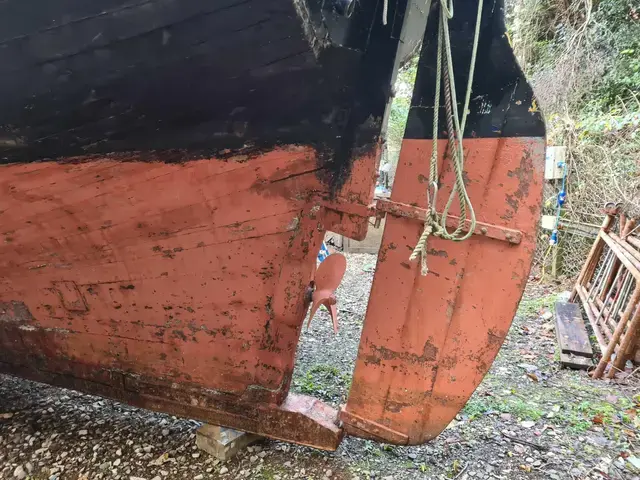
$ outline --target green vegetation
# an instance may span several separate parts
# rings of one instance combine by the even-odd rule
[[[399,71],[395,86],[395,96],[391,106],[388,129],[388,133],[387,140],[391,149],[396,149],[400,146],[404,133],[407,118],[411,102],[411,97],[417,73],[417,69],[418,57],[416,56],[410,61]]]
[[[353,475],[359,478],[363,478],[367,480],[371,479],[372,477],[371,471],[372,467],[368,459],[363,459],[350,466],[350,470]]]
[[[463,413],[468,416],[470,420],[476,419],[483,415],[491,413],[507,413],[513,415],[516,419],[536,421],[542,417],[543,411],[540,405],[532,401],[527,401],[515,396],[509,396],[507,397],[484,397],[480,398],[472,397],[463,409]]]
[[[523,298],[518,307],[517,313],[519,316],[530,317],[537,317],[543,309],[552,309],[557,299],[557,294],[554,293],[540,298]]]
[[[398,74],[394,88],[395,94],[390,110],[389,118],[387,127],[386,146],[386,155],[383,160],[391,163],[394,167],[391,171],[395,172],[395,167],[397,164],[400,148],[405,129],[410,107],[412,94],[417,72],[418,56],[416,56],[401,68]]]
[[[347,393],[351,384],[351,376],[340,372],[338,368],[328,365],[316,365],[306,372],[303,377],[294,381],[294,385],[299,392],[310,395],[314,395],[324,399],[330,400],[332,395],[334,396]]]
[[[276,473],[272,468],[268,467],[265,467],[259,474],[259,476],[260,480],[274,480],[275,478]]]
[[[629,423],[629,419],[624,411],[632,405],[622,398],[617,405],[604,401],[584,401],[566,404],[558,417],[558,419],[566,423],[569,429],[574,432],[580,433],[588,430],[595,425],[615,425]]]
[[[532,78],[536,87],[549,86],[551,91],[538,88],[536,92],[545,107],[549,108],[546,115],[570,113],[586,119],[603,114],[624,114],[620,106],[637,102],[637,94],[640,90],[640,9],[636,3],[629,0],[602,0],[598,2],[558,2],[554,0],[514,0],[510,2],[508,28],[517,57],[528,76]],[[560,111],[562,106],[570,108],[569,112]],[[638,105],[632,106],[635,112],[639,111]]]
[[[446,474],[448,478],[456,478],[461,471],[462,469],[462,465],[460,461],[456,459],[452,462],[452,465],[447,469],[447,473]]]
[[[487,400],[479,398],[472,397],[467,403],[463,409],[462,413],[468,416],[469,420],[474,420],[490,412],[494,411],[490,404]]]
[[[629,217],[640,214],[640,178],[637,161],[640,151],[640,10],[637,2],[629,0],[608,0],[576,2],[561,2],[554,0],[512,0],[509,5],[508,30],[521,65],[530,79],[547,122],[548,144],[566,146],[568,171],[567,200],[562,215],[566,220],[598,225],[604,201],[621,201]],[[563,234],[559,238],[564,274],[576,275],[591,243],[576,235]],[[556,191],[545,192],[545,214],[554,214]]]
[[[469,421],[475,421],[486,415],[511,414],[514,421],[541,421],[537,424],[541,428],[544,424],[567,430],[573,434],[581,434],[596,427],[604,428],[606,436],[615,436],[625,429],[635,430],[637,425],[635,417],[640,400],[610,395],[598,385],[586,385],[570,381],[566,386],[560,389],[550,386],[545,388],[533,387],[518,391],[512,389],[510,394],[498,396],[485,396],[475,395],[471,398],[462,411]],[[567,390],[573,392],[573,400],[567,401]]]

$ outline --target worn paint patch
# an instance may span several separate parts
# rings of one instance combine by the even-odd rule
[[[427,341],[424,345],[421,356],[414,353],[394,351],[386,347],[369,344],[368,346],[371,351],[366,360],[367,363],[380,364],[382,360],[398,360],[402,362],[406,362],[412,364],[424,365],[426,363],[435,361],[437,359],[438,349],[431,341]]]
[[[25,303],[18,301],[10,301],[8,302],[0,302],[0,322],[4,322],[24,325],[33,323],[34,318]]]

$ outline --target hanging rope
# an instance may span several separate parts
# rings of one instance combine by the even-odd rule
[[[388,1],[390,0],[384,0],[383,3],[383,16],[382,21],[383,25],[387,25],[388,9]]]
[[[441,0],[437,39],[436,62],[436,80],[434,100],[434,111],[432,139],[432,152],[430,160],[429,181],[427,192],[428,211],[425,220],[425,227],[410,257],[411,262],[421,257],[421,275],[428,274],[427,258],[427,244],[429,236],[434,235],[451,241],[462,241],[467,239],[473,234],[476,224],[476,216],[464,182],[464,155],[462,139],[467,117],[477,54],[483,4],[483,0],[478,0],[478,9],[467,84],[463,108],[462,117],[459,117],[448,22],[453,17],[454,11],[453,0]],[[440,94],[442,88],[444,93],[448,140],[455,180],[451,193],[441,216],[435,210],[438,187],[438,149]],[[459,221],[454,231],[449,231],[446,222],[456,196],[460,207]],[[468,214],[470,225],[464,234]],[[440,83],[444,79],[444,89]],[[443,61],[446,67],[443,72]]]

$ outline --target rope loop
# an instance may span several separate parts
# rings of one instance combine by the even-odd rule
[[[441,7],[443,11],[443,12],[447,19],[452,19],[454,14],[454,7],[453,0],[447,0],[446,3],[443,1],[441,1]]]
[[[436,72],[432,140],[432,151],[429,168],[429,185],[427,189],[428,208],[423,231],[410,257],[411,262],[421,257],[421,275],[428,274],[426,245],[430,235],[453,241],[464,241],[473,235],[476,224],[476,215],[467,191],[464,179],[464,161],[463,136],[467,118],[475,68],[483,5],[483,0],[478,0],[478,8],[468,78],[463,107],[462,116],[459,116],[449,29],[449,20],[453,18],[454,8],[453,0],[440,0],[440,14],[438,26],[436,58]],[[455,177],[450,195],[440,217],[436,211],[436,200],[438,188],[438,147],[440,103],[441,89],[443,91],[450,156]],[[460,210],[460,214],[457,226],[453,231],[449,230],[446,224],[449,212],[457,197]],[[467,216],[471,226],[464,232]],[[433,196],[429,191],[433,187]]]

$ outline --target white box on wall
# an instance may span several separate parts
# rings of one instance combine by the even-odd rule
[[[549,230],[553,230],[555,227],[555,221],[556,217],[553,215],[543,215],[541,219],[540,225],[542,229]]]
[[[561,179],[563,176],[563,167],[558,165],[565,163],[566,150],[566,146],[549,146],[546,148],[545,169],[545,180]]]

